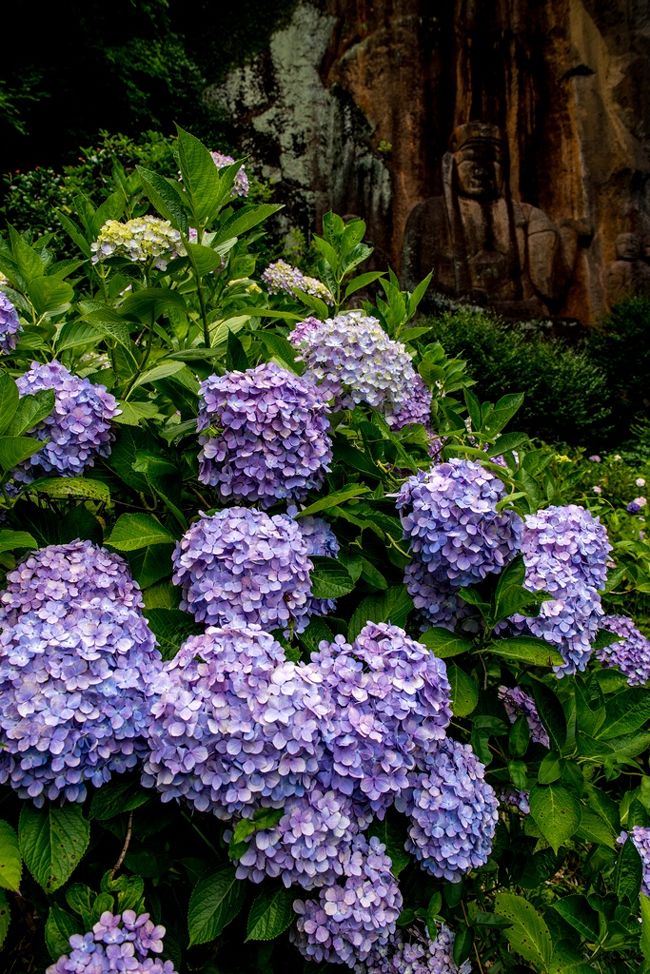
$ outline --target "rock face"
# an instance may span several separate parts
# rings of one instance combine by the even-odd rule
[[[481,295],[475,281],[497,280],[496,291],[485,290],[486,301],[517,314],[551,313],[594,323],[623,292],[647,289],[650,246],[650,8],[646,0],[550,0],[532,5],[528,0],[437,0],[306,0],[297,5],[290,25],[274,35],[268,52],[230,75],[226,84],[213,94],[236,119],[235,136],[243,149],[262,165],[265,175],[282,181],[288,222],[314,225],[328,208],[366,218],[379,265],[389,261],[409,273],[409,253],[418,253],[417,272],[433,259],[441,286],[454,293],[439,247],[445,196],[457,194],[463,245],[453,233],[445,240],[446,255],[473,269],[459,279]],[[501,140],[502,195],[479,205],[464,203],[449,155],[453,140],[469,121],[498,128]],[[484,227],[494,219],[503,242],[492,249]]]

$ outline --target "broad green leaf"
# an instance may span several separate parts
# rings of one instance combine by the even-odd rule
[[[552,956],[553,946],[550,932],[543,918],[527,900],[518,895],[505,892],[498,892],[495,899],[495,912],[509,920],[512,926],[504,930],[504,935],[509,942],[513,950],[530,963],[537,971],[546,973]]]
[[[188,255],[197,273],[201,276],[212,272],[218,269],[222,263],[222,255],[211,247],[195,243],[188,243],[186,247]]]
[[[189,946],[193,946],[214,941],[229,923],[233,921],[242,909],[246,896],[246,888],[244,883],[236,878],[235,869],[229,866],[199,881],[191,894],[188,911]]]
[[[44,443],[31,437],[21,436],[6,436],[0,438],[0,469],[7,472],[13,470],[16,466],[36,453],[43,448]]]
[[[55,344],[56,355],[59,356],[65,351],[72,349],[82,348],[84,346],[96,346],[101,342],[103,337],[101,333],[85,321],[71,321],[65,323],[58,332]]]
[[[153,796],[152,792],[144,790],[135,780],[124,780],[123,776],[120,776],[104,785],[93,794],[89,812],[90,818],[102,821],[108,820],[120,814],[131,811],[147,803]]]
[[[149,625],[156,638],[161,655],[165,660],[173,659],[184,641],[190,636],[201,633],[201,627],[197,625],[192,617],[179,609],[153,608],[147,610],[146,614]]]
[[[451,689],[451,701],[453,716],[460,717],[466,717],[474,711],[478,702],[478,686],[475,680],[454,663],[450,661],[447,665],[447,674]]]
[[[413,607],[412,601],[402,584],[398,586],[392,586],[384,592],[364,598],[353,613],[349,623],[348,632],[348,639],[354,640],[368,622],[389,622],[394,625],[404,627],[407,618]]]
[[[524,400],[524,393],[507,394],[498,400],[491,414],[484,424],[482,432],[491,437],[499,433],[521,407]]]
[[[265,891],[258,895],[252,903],[248,919],[246,941],[270,941],[281,935],[292,923],[295,918],[293,907],[295,893],[283,887],[273,891]]]
[[[50,907],[44,930],[45,943],[52,959],[56,960],[61,956],[70,952],[69,938],[75,934],[82,932],[80,923],[74,916],[54,902]]]
[[[483,651],[506,659],[519,661],[531,665],[547,667],[562,664],[563,660],[559,652],[544,640],[527,636],[519,636],[491,642]]]
[[[8,890],[15,891],[19,890],[22,870],[22,860],[19,849],[17,834],[11,825],[4,820],[0,820],[0,887]]]
[[[472,650],[472,642],[468,639],[458,636],[454,633],[442,627],[434,627],[426,631],[418,636],[418,641],[422,643],[434,652],[437,657],[444,659],[456,656]]]
[[[70,803],[60,808],[48,806],[37,810],[31,803],[24,803],[21,811],[19,825],[19,846],[25,864],[36,881],[48,893],[52,893],[66,882],[85,854],[89,841],[89,822],[84,818],[82,808],[78,805]]]
[[[314,567],[311,573],[312,594],[315,598],[334,599],[347,594],[354,588],[354,581],[343,564],[335,559],[316,556],[310,556]]]
[[[0,532],[0,552],[11,551],[18,549],[29,548],[38,548],[38,543],[31,534],[25,531],[16,531],[3,528]]]
[[[233,237],[238,237],[258,225],[283,208],[280,204],[257,204],[242,207],[235,215],[223,223],[213,240],[214,245]]]
[[[296,517],[299,518],[311,515],[343,504],[347,501],[360,496],[369,492],[369,488],[365,485],[358,484],[343,490],[329,494],[321,498],[297,513]]]
[[[632,840],[628,837],[623,845],[619,854],[614,873],[614,889],[619,900],[626,900],[634,904],[639,896],[643,873],[643,865],[638,852]]]
[[[132,391],[141,386],[148,383],[152,383],[172,376],[187,368],[183,362],[175,361],[166,361],[141,374],[132,386]]]
[[[595,942],[599,936],[598,917],[589,905],[585,897],[580,894],[571,894],[553,902],[552,906],[560,915],[571,926],[588,942]]]
[[[552,745],[558,753],[562,753],[567,734],[567,724],[563,708],[555,693],[541,682],[533,682],[532,690],[539,716],[548,734]]]
[[[143,288],[143,289],[129,293],[120,307],[120,313],[128,318],[135,318],[144,321],[155,320],[162,315],[172,312],[185,312],[186,308],[184,298],[178,291],[167,288]]]
[[[64,498],[83,498],[109,504],[111,499],[109,487],[104,482],[81,477],[54,477],[40,479],[33,482],[26,488],[26,493],[33,493],[57,499]]]
[[[600,730],[595,733],[596,738],[607,740],[631,733],[642,727],[650,718],[650,697],[646,696],[639,699],[626,690],[608,700],[606,708],[606,718]]]
[[[650,968],[650,898],[642,893],[639,898],[641,913],[641,933],[640,944],[641,950],[646,966]]]
[[[56,210],[56,215],[61,224],[66,232],[82,253],[86,259],[91,259],[91,251],[89,243],[77,226],[65,213],[60,210]]]
[[[121,413],[115,417],[113,421],[122,425],[135,426],[139,426],[143,420],[156,418],[159,416],[158,407],[154,402],[143,402],[121,401],[118,403]]]
[[[242,371],[248,370],[248,357],[240,340],[234,332],[229,330],[227,336],[226,363],[227,370]]]
[[[534,785],[530,792],[529,801],[531,814],[542,834],[556,853],[565,842],[574,835],[580,824],[581,814],[579,801],[569,790],[562,785],[551,784],[542,786]]]
[[[9,928],[11,918],[9,904],[5,891],[0,890],[0,949],[3,945]]]
[[[58,281],[54,278],[42,276],[31,280],[28,287],[29,297],[36,311],[39,316],[51,317],[62,313],[68,309],[74,297],[73,287],[68,282]]]
[[[581,820],[580,825],[576,833],[577,837],[585,841],[602,845],[614,850],[620,849],[616,841],[617,835],[612,826],[596,813],[587,808],[583,808],[581,814]]]
[[[119,551],[132,551],[153,545],[175,542],[174,535],[157,520],[153,515],[142,513],[135,514],[123,514],[118,519],[105,543]]]
[[[33,394],[22,396],[19,401],[7,431],[10,436],[20,436],[30,431],[49,415],[54,407],[55,395],[53,389],[43,389]]]
[[[160,175],[142,166],[136,166],[137,171],[141,179],[145,193],[150,201],[162,217],[171,222],[173,226],[185,233],[188,231],[188,223],[186,207],[181,188],[175,182]]]
[[[10,430],[11,425],[15,418],[19,403],[19,393],[14,379],[6,372],[0,372],[0,433],[4,433]]]

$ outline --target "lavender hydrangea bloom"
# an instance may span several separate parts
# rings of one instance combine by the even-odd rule
[[[260,276],[268,288],[270,293],[275,294],[283,292],[293,295],[300,291],[324,301],[328,304],[334,304],[334,297],[328,288],[318,279],[304,275],[299,269],[281,259],[269,265]]]
[[[624,844],[628,837],[632,841],[641,859],[643,869],[642,878],[641,893],[646,896],[650,896],[650,828],[639,826],[634,826],[628,832],[622,831],[617,840],[619,844]]]
[[[385,853],[385,846],[375,837],[368,839],[361,835],[354,838],[343,884],[332,885],[321,890],[317,900],[296,900],[293,907],[299,918],[292,939],[305,958],[318,962],[341,963],[353,967],[355,963],[368,957],[371,951],[387,943],[394,932],[402,904],[402,897],[397,884],[391,873],[391,861]]]
[[[61,796],[70,801],[83,801],[89,781],[98,788],[114,774],[134,767],[142,755],[142,727],[146,715],[145,696],[152,674],[161,662],[153,635],[139,611],[103,596],[86,599],[51,599],[21,614],[0,635],[0,783],[9,783],[21,797],[31,799],[38,805]]]
[[[514,511],[496,511],[496,505],[506,495],[502,481],[477,463],[460,459],[452,459],[408,479],[399,492],[396,504],[412,554],[431,572],[444,577],[455,587],[470,585],[482,580],[490,573],[499,572],[519,551],[524,523]]]
[[[290,798],[284,806],[284,814],[275,827],[255,831],[250,837],[248,849],[239,860],[237,866],[237,878],[260,883],[265,877],[280,878],[286,887],[297,884],[308,890],[335,884],[340,877],[345,876],[354,836],[369,825],[369,819],[359,819],[352,802],[349,798],[334,791],[315,787],[298,796]]]
[[[635,514],[639,513],[647,504],[647,499],[642,496],[636,498],[627,505],[626,509],[628,513]]]
[[[398,930],[387,945],[373,949],[365,962],[356,964],[354,968],[355,974],[471,974],[471,963],[467,959],[458,968],[453,959],[453,949],[455,937],[451,930],[443,924],[439,927],[436,939],[424,938],[416,933],[412,941],[407,941],[402,931]]]
[[[351,646],[340,635],[330,644],[322,643],[308,666],[316,671],[332,698],[330,714],[322,729],[331,764],[322,773],[325,784],[353,797],[362,809],[367,808],[381,816],[394,799],[408,784],[408,774],[421,754],[443,737],[451,718],[450,691],[445,664],[421,644],[411,639],[398,627],[387,624],[368,623]]]
[[[499,699],[503,702],[509,721],[514,724],[520,715],[525,716],[529,728],[530,738],[534,743],[538,743],[550,750],[550,742],[548,734],[540,718],[533,698],[520,687],[510,688],[501,685],[498,690]]]
[[[245,169],[242,165],[235,176],[232,192],[235,196],[246,197],[249,192],[249,180]],[[230,165],[234,164],[235,160],[232,156],[216,151],[211,151],[210,154],[217,168],[221,169]]]
[[[297,521],[307,548],[308,556],[336,558],[341,548],[334,532],[328,523],[322,518],[308,516]],[[337,600],[329,599],[319,599],[311,597],[308,611],[310,616],[316,615],[323,616],[335,610]]]
[[[516,810],[520,814],[524,816],[530,814],[529,797],[529,792],[521,790],[511,789],[501,789],[498,793],[499,805],[503,807]]]
[[[602,627],[623,638],[597,651],[597,658],[605,665],[609,667],[617,667],[625,675],[630,686],[644,686],[650,679],[650,641],[635,626],[632,620],[623,616],[606,616],[601,621]]]
[[[553,506],[526,517],[522,543],[522,551],[526,570],[524,585],[530,592],[547,591],[553,598],[542,603],[538,617],[531,618],[516,615],[511,618],[515,627],[544,639],[557,646],[564,660],[562,665],[554,668],[558,676],[574,673],[585,668],[592,653],[592,646],[603,612],[598,590],[605,587],[608,555],[611,550],[606,531],[597,518],[587,510],[575,505]]]
[[[427,430],[431,430],[431,419],[432,397],[431,392],[420,375],[416,373],[412,380],[410,397],[388,418],[389,425],[396,430],[412,424],[422,424]]]
[[[112,972],[131,972],[135,974],[176,974],[172,962],[150,956],[162,953],[165,928],[152,922],[148,913],[137,915],[131,909],[115,916],[106,910],[90,932],[84,935],[73,935],[69,940],[71,950],[46,969],[46,974],[108,974]]]
[[[322,701],[318,685],[310,681],[308,668],[285,661],[282,647],[258,626],[209,628],[204,635],[188,638],[173,661],[166,663],[151,685],[151,707],[147,730],[149,753],[143,769],[143,785],[157,788],[164,801],[183,798],[200,811],[209,811],[223,820],[252,811],[263,802],[266,807],[280,807],[293,795],[303,793],[317,773],[323,753],[319,725],[328,704]]]
[[[383,413],[389,422],[399,426],[401,417],[407,421],[410,412],[422,416],[424,395],[410,357],[404,345],[389,338],[382,328],[378,320],[359,311],[351,311],[323,321],[310,317],[297,324],[289,336],[289,340],[299,351],[298,360],[304,362],[308,372],[319,384],[326,398],[333,400],[333,408],[337,410],[351,408],[356,404],[364,402]]]
[[[255,502],[267,507],[279,500],[303,498],[311,489],[319,489],[332,460],[332,445],[328,434],[330,426],[322,394],[308,378],[298,376],[272,363],[267,363],[245,372],[232,372],[222,376],[213,375],[201,383],[197,428],[200,433],[199,478],[202,482],[218,488],[223,498]]]
[[[421,763],[425,770],[411,775],[411,790],[402,794],[397,801],[397,807],[412,818],[406,848],[420,861],[423,868],[438,878],[458,883],[466,872],[484,864],[489,856],[496,827],[498,803],[493,788],[484,781],[485,769],[470,747],[448,738],[438,742]]]
[[[480,617],[474,608],[462,600],[457,591],[448,581],[443,571],[431,572],[421,562],[414,560],[407,565],[404,574],[405,586],[427,627],[432,626],[445,628],[451,631],[458,629],[467,634],[474,634],[480,630]]]
[[[122,557],[87,541],[77,540],[66,544],[47,546],[29,554],[7,575],[5,591],[0,595],[0,624],[7,626],[14,625],[22,613],[38,613],[52,602],[71,604],[79,600],[105,599],[133,609],[143,608],[142,594],[138,585],[133,579],[128,566]]]
[[[121,412],[114,397],[103,386],[75,376],[57,361],[46,364],[32,363],[32,368],[16,380],[20,395],[28,395],[44,389],[54,389],[55,401],[53,412],[41,422],[31,434],[39,440],[48,440],[45,446],[22,464],[15,474],[17,480],[29,483],[35,474],[54,473],[63,476],[81,476],[88,467],[93,467],[96,457],[108,457],[113,436],[111,420]]]
[[[189,529],[177,545],[173,555],[174,583],[182,586],[181,608],[191,612],[197,621],[218,624],[233,622],[258,623],[268,629],[295,627],[298,632],[307,626],[311,595],[311,562],[308,557],[306,544],[297,523],[286,515],[271,515],[234,506],[211,516],[202,515]]]
[[[0,354],[6,354],[11,352],[15,349],[21,326],[15,307],[6,295],[0,291]]]

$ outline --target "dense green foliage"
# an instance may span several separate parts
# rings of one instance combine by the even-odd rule
[[[42,444],[29,435],[53,406],[42,396],[20,425],[2,403],[16,396],[13,382],[33,361],[60,360],[70,371],[107,386],[122,408],[112,452],[80,477],[43,477],[4,493],[0,563],[8,571],[29,549],[86,537],[124,554],[144,593],[146,615],[167,660],[198,626],[179,606],[179,588],[171,583],[171,548],[198,515],[220,507],[215,492],[198,482],[196,420],[200,379],[273,361],[300,374],[288,330],[310,313],[325,319],[329,306],[308,294],[269,296],[259,284],[260,229],[277,211],[272,204],[243,202],[230,195],[239,164],[218,171],[206,149],[181,129],[175,151],[182,182],[146,168],[112,186],[100,205],[79,197],[61,219],[78,252],[74,260],[56,260],[48,238],[30,238],[10,228],[0,245],[0,270],[9,281],[4,290],[19,310],[25,328],[0,377],[0,468],[3,481]],[[427,876],[403,849],[407,822],[394,811],[370,828],[385,842],[405,899],[400,927],[434,933],[441,918],[456,932],[455,960],[495,974],[609,974],[639,974],[650,966],[650,899],[640,895],[642,864],[632,843],[616,844],[621,829],[650,825],[650,781],[646,765],[650,726],[647,689],[629,687],[623,675],[592,660],[585,672],[558,680],[551,669],[561,658],[545,640],[503,634],[499,625],[518,610],[534,617],[541,601],[524,588],[520,558],[462,594],[481,616],[475,638],[432,627],[420,638],[449,668],[454,716],[450,735],[473,747],[494,787],[529,791],[531,814],[524,816],[503,806],[489,862],[456,884]],[[66,951],[69,934],[86,932],[104,910],[146,909],[168,928],[164,947],[180,971],[207,974],[257,974],[304,969],[286,934],[296,890],[267,879],[261,887],[234,879],[237,840],[226,843],[222,821],[177,803],[164,804],[133,775],[115,777],[81,804],[51,802],[38,810],[4,786],[0,790],[0,934],[10,974],[34,973]],[[510,344],[487,316],[468,312],[422,323],[413,320],[427,281],[413,294],[402,293],[394,276],[358,273],[371,249],[362,243],[364,224],[328,215],[316,244],[319,274],[342,310],[362,287],[378,286],[366,307],[408,351],[434,395],[432,425],[445,439],[445,456],[478,459],[505,484],[504,508],[524,514],[586,494],[587,483],[570,479],[556,453],[504,428],[522,416],[530,433],[552,437],[560,430],[590,439],[608,420],[603,375],[576,352],[564,356],[517,338]],[[306,511],[328,519],[342,547],[337,560],[321,558],[311,578],[319,598],[338,597],[335,613],[283,639],[289,660],[308,660],[320,640],[339,634],[352,639],[368,620],[394,623],[419,638],[422,630],[402,578],[408,560],[394,497],[407,476],[430,467],[429,434],[420,424],[393,431],[380,412],[361,404],[332,414],[334,457],[324,488],[306,498]],[[93,264],[91,245],[108,219],[122,220],[154,209],[180,233],[183,249],[163,269],[117,257]],[[550,746],[533,742],[524,717],[510,725],[497,691],[504,684],[522,686],[534,697]],[[647,558],[634,555],[638,571],[624,576],[629,591],[648,592]],[[627,499],[628,484],[607,494],[614,509]],[[608,610],[621,604],[616,592],[605,597]],[[574,404],[578,387],[584,392],[583,413]],[[455,354],[470,359],[472,378]],[[333,968],[304,964],[313,973]],[[455,320],[462,338],[453,342]],[[593,476],[595,463],[579,475]]]

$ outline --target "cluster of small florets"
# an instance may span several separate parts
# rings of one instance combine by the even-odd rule
[[[223,498],[251,502],[269,506],[279,500],[302,499],[309,490],[320,488],[331,461],[332,450],[325,402],[320,392],[309,378],[298,376],[271,362],[243,372],[232,372],[222,376],[211,376],[201,383],[197,429],[200,433],[199,478],[203,483],[217,487]]]
[[[303,956],[312,961],[346,964],[351,967],[368,957],[371,951],[387,944],[401,911],[402,898],[398,885],[391,872],[391,861],[386,854],[384,845],[375,837],[356,836],[346,867],[345,882],[321,889],[317,900],[294,901],[294,910],[299,914],[293,940]]]
[[[148,913],[137,915],[131,909],[115,916],[106,910],[90,932],[84,935],[75,934],[69,938],[70,952],[59,958],[55,964],[47,968],[46,974],[109,974],[113,972],[131,972],[137,974],[176,974],[172,963],[153,956],[162,953],[165,928],[152,922]]]
[[[423,868],[438,878],[458,883],[467,871],[484,864],[488,859],[498,818],[498,804],[494,790],[484,780],[485,768],[478,760],[470,747],[447,738],[433,746],[421,764],[425,770],[411,775],[411,788],[399,798],[398,807],[411,818],[406,849],[420,861]]]
[[[628,831],[622,831],[617,840],[619,844],[623,844],[630,838],[640,857],[642,864],[642,878],[641,893],[646,896],[650,896],[650,827],[634,826]]]
[[[326,398],[333,400],[333,408],[337,410],[350,408],[359,403],[366,403],[384,414],[389,424],[400,427],[410,422],[425,422],[429,416],[432,398],[424,383],[420,381],[405,346],[390,339],[377,320],[360,311],[351,311],[323,321],[310,317],[297,324],[289,336],[289,340],[299,351],[298,359],[304,362],[308,372],[320,385]]]
[[[514,810],[523,816],[530,814],[529,796],[529,792],[510,788],[503,788],[498,791],[498,798],[500,806],[505,809]]]
[[[295,628],[298,632],[306,627],[311,604],[311,572],[313,565],[308,556],[307,546],[296,521],[284,514],[270,516],[263,512],[233,506],[210,516],[202,515],[189,529],[177,545],[172,558],[174,569],[173,582],[182,587],[181,608],[190,612],[198,622],[219,625],[234,622],[259,624],[267,630]]]
[[[84,800],[87,782],[99,787],[114,774],[135,767],[143,755],[142,730],[147,711],[145,697],[149,681],[160,662],[154,638],[140,610],[141,596],[122,559],[86,541],[43,548],[7,576],[8,587],[2,596],[0,654],[0,782],[10,784],[22,796],[38,804],[61,797],[73,802]]]
[[[498,691],[499,699],[503,702],[509,721],[514,724],[518,717],[523,715],[526,719],[529,728],[530,738],[534,743],[538,743],[546,748],[550,748],[550,742],[548,734],[540,718],[533,698],[519,687],[509,688],[501,686]]]
[[[408,479],[399,492],[396,504],[414,561],[431,575],[432,592],[427,592],[425,572],[411,569],[406,578],[407,587],[431,621],[438,625],[446,625],[445,617],[453,610],[449,602],[451,590],[477,583],[491,573],[499,572],[516,554],[520,546],[523,526],[520,517],[512,511],[497,511],[497,504],[505,495],[505,487],[499,479],[476,462],[459,459],[452,459]],[[439,608],[432,597],[431,607],[427,607],[426,599],[440,589]]]
[[[622,638],[597,651],[597,657],[605,666],[616,667],[627,677],[630,686],[641,686],[646,684],[650,678],[650,640],[637,629],[632,620],[625,616],[605,616],[601,621],[602,627]]]
[[[246,197],[249,192],[249,180],[245,169],[242,165],[236,174],[233,186],[232,194],[242,197]],[[235,159],[229,155],[220,153],[219,151],[211,151],[210,154],[217,168],[222,169],[235,163]]]
[[[605,587],[608,555],[611,550],[606,531],[598,519],[587,510],[575,505],[553,506],[526,517],[521,547],[526,571],[524,585],[530,592],[547,591],[553,598],[542,603],[538,617],[513,616],[515,626],[546,640],[557,647],[565,662],[554,669],[559,676],[584,670],[592,653],[592,645],[603,614],[599,590]]]
[[[647,503],[647,499],[643,496],[639,496],[629,503],[626,508],[627,512],[633,514],[638,514],[642,509],[646,507]]]
[[[157,217],[145,215],[122,223],[115,220],[109,220],[102,226],[97,239],[91,244],[92,262],[97,263],[113,257],[122,257],[134,262],[150,263],[155,267],[164,271],[170,259],[179,255],[183,251],[180,234],[169,222]]]
[[[328,304],[332,304],[334,300],[332,293],[320,280],[303,274],[299,269],[282,260],[270,264],[262,273],[261,277],[271,294],[283,292],[294,295],[299,291],[322,300]]]
[[[437,935],[434,940],[420,936],[416,933],[411,941],[407,940],[402,932],[398,931],[387,946],[373,949],[365,962],[355,965],[355,974],[471,974],[471,963],[467,960],[458,967],[453,959],[454,935],[450,929],[443,924],[439,928]]]
[[[458,593],[458,589],[451,585],[443,571],[431,572],[420,561],[414,560],[407,565],[404,574],[404,583],[422,620],[423,627],[433,626],[446,628],[450,630],[458,629],[469,635],[474,634],[480,630],[480,617],[475,609],[463,600]]]
[[[7,296],[0,291],[0,354],[6,354],[12,352],[16,346],[19,332],[21,327],[17,312],[14,306]]]
[[[88,467],[93,467],[96,457],[108,457],[113,437],[111,421],[121,412],[114,397],[104,387],[73,375],[56,360],[46,364],[32,363],[32,368],[15,381],[21,396],[33,394],[41,390],[52,389],[55,395],[54,410],[29,434],[40,440],[48,440],[45,446],[21,465],[14,475],[17,480],[27,482],[44,472],[68,476],[81,476]]]

